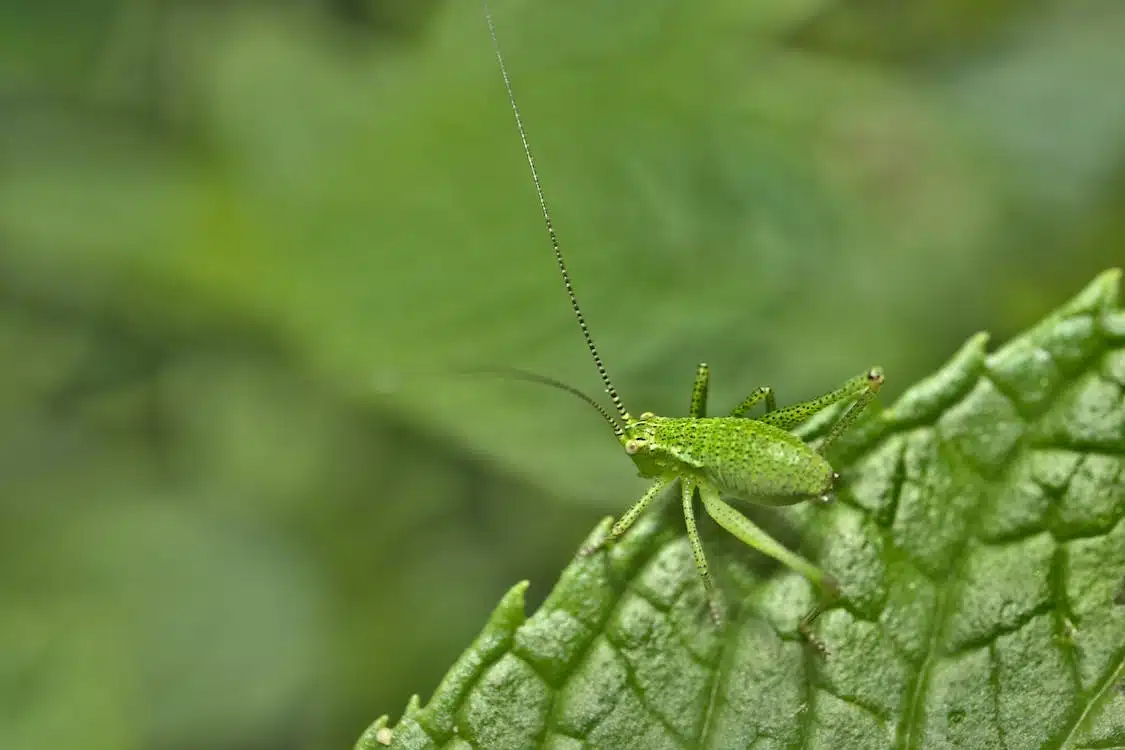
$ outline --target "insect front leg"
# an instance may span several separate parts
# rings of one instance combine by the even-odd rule
[[[707,563],[701,539],[698,532],[695,520],[693,504],[696,482],[685,477],[682,481],[682,504],[688,536],[694,559],[695,565],[703,583],[712,618],[717,628],[721,628],[723,620],[721,607]]]
[[[587,556],[614,542],[626,532],[651,502],[672,480],[667,478],[660,478],[654,482],[638,501],[625,512],[615,523],[607,536],[598,541],[581,548],[579,555]]]
[[[735,417],[743,417],[754,406],[764,398],[766,402],[765,410],[767,414],[776,411],[776,402],[774,392],[772,388],[768,386],[760,386],[748,396],[731,412],[730,416]]]

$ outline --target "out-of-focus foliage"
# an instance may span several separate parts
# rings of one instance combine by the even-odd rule
[[[0,7],[0,698],[0,747],[327,747],[349,742],[371,713],[433,683],[510,582],[529,577],[540,594],[597,516],[620,509],[637,489],[628,465],[594,415],[567,397],[518,385],[444,377],[441,371],[466,364],[527,366],[591,390],[597,384],[562,296],[477,3],[85,0],[73,3],[8,3]],[[824,389],[876,361],[888,368],[890,392],[933,368],[965,335],[984,325],[1006,338],[1120,255],[1125,233],[1124,7],[1113,0],[916,4],[911,12],[887,2],[496,1],[493,10],[578,290],[610,369],[632,409],[682,412],[695,363],[711,363],[717,409],[768,381],[786,402]]]

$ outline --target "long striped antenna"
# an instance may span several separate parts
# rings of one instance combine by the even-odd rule
[[[504,367],[482,368],[465,369],[460,372],[467,375],[481,374],[486,375],[491,375],[543,385],[571,394],[595,409],[609,425],[617,437],[623,437],[625,433],[622,427],[608,410],[602,405],[580,390],[574,387],[550,377],[518,368]]]
[[[510,105],[513,111],[525,155],[528,162],[545,224],[568,297],[585,341],[606,390],[616,411],[625,422],[629,422],[629,416],[610,378],[590,333],[573,288],[560,248],[559,242],[555,232],[534,159],[528,141],[519,108],[516,101],[508,72],[499,46],[496,29],[486,0],[482,0],[485,18],[490,32],[493,48],[500,68]]]

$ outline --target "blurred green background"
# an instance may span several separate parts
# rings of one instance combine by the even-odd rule
[[[638,488],[632,468],[595,415],[565,395],[520,384],[442,375],[461,365],[524,366],[595,392],[598,384],[558,282],[478,1],[400,0],[73,0],[0,3],[0,748],[325,748],[349,746],[369,720],[431,690],[509,585],[528,577],[537,603],[596,519],[624,508]],[[631,409],[683,414],[696,362],[712,364],[714,409],[728,408],[758,384],[774,384],[783,403],[825,390],[874,362],[887,367],[889,397],[942,362],[968,335],[985,326],[1001,339],[1030,324],[1125,254],[1125,5],[1117,0],[714,0],[494,0],[493,13],[578,291],[609,367]]]

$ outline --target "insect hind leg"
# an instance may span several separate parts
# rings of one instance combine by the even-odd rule
[[[825,454],[830,446],[852,425],[863,411],[876,396],[884,381],[884,376],[881,368],[874,367],[854,380],[864,379],[864,387],[856,399],[848,409],[833,425],[826,436],[818,447],[818,453]]]
[[[840,402],[854,400],[852,404],[847,410],[832,426],[818,448],[819,453],[824,454],[830,445],[836,441],[854,422],[875,397],[884,381],[884,376],[880,367],[872,367],[866,372],[851,379],[840,387],[818,398],[786,407],[763,415],[758,420],[785,430],[790,430],[826,408]]]
[[[722,500],[717,489],[704,482],[699,482],[700,494],[705,510],[717,523],[745,544],[777,560],[809,580],[818,589],[818,602],[800,622],[798,628],[800,635],[823,654],[827,654],[825,647],[811,632],[811,626],[816,619],[838,595],[839,588],[835,578],[785,547],[732,506]]]
[[[743,514],[721,499],[718,490],[707,482],[699,482],[700,494],[705,510],[717,523],[745,544],[777,560],[803,576],[819,588],[831,588],[832,584],[828,582],[829,576],[811,563],[788,549],[759,527]]]

